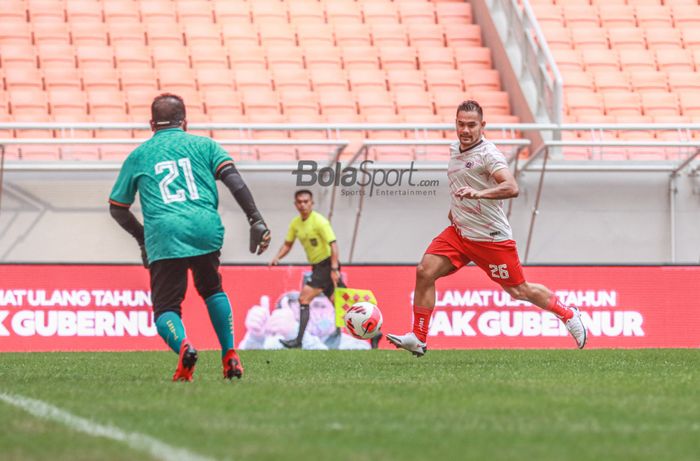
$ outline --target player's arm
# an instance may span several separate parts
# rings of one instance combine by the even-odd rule
[[[519,187],[511,171],[507,168],[501,168],[493,173],[493,177],[498,184],[494,187],[485,189],[479,191],[467,186],[458,189],[455,193],[458,198],[499,200],[517,197],[519,193]]]
[[[250,252],[260,255],[267,249],[270,243],[270,232],[265,223],[261,214],[257,208],[251,193],[240,174],[232,162],[227,162],[221,166],[217,172],[217,176],[226,186],[230,191],[240,207],[245,213],[250,225]]]
[[[142,261],[144,267],[148,268],[148,261],[145,246],[144,230],[143,226],[138,220],[135,215],[131,212],[128,204],[123,204],[112,201],[110,201],[110,215],[116,222],[136,240],[140,248]]]
[[[330,257],[331,261],[331,277],[336,285],[340,277],[339,260],[339,251],[337,241],[333,241],[330,243],[331,255]]]

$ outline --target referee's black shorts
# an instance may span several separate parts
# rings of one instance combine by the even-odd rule
[[[181,316],[181,305],[184,299],[187,288],[188,280],[187,273],[190,268],[192,271],[195,287],[202,298],[206,299],[215,294],[222,291],[221,276],[219,272],[220,260],[220,250],[206,254],[192,257],[158,260],[150,264],[149,269],[150,273],[151,295],[155,320],[164,312],[172,311]]]
[[[316,264],[312,265],[312,271],[311,278],[307,283],[310,287],[322,289],[324,294],[329,298],[332,296],[335,288],[331,275],[331,259],[330,257]],[[339,279],[337,286],[343,288],[347,287],[341,279]]]

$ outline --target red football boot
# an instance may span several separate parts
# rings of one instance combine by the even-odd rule
[[[223,366],[223,374],[225,379],[231,379],[235,377],[239,379],[243,376],[244,371],[241,360],[234,349],[229,349],[222,360]]]
[[[197,352],[187,341],[183,341],[180,349],[178,365],[173,377],[173,381],[192,381],[196,362],[198,358]]]

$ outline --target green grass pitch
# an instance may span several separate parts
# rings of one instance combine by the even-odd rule
[[[247,373],[240,382],[222,380],[218,352],[201,352],[194,383],[170,383],[177,356],[170,352],[0,354],[0,393],[36,398],[94,422],[153,437],[163,442],[212,459],[249,460],[541,460],[700,460],[700,350],[546,350],[431,351],[419,360],[402,351],[245,351],[241,354]],[[98,460],[150,459],[149,455],[118,442],[81,433],[59,423],[34,416],[0,400],[0,460]]]

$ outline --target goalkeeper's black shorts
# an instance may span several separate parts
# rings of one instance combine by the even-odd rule
[[[206,299],[215,294],[222,291],[221,276],[219,272],[220,260],[220,250],[210,253],[193,257],[158,260],[152,263],[149,268],[150,273],[151,295],[155,319],[164,312],[172,311],[181,316],[181,306],[187,289],[188,277],[188,269],[192,270],[195,287],[202,298]]]

